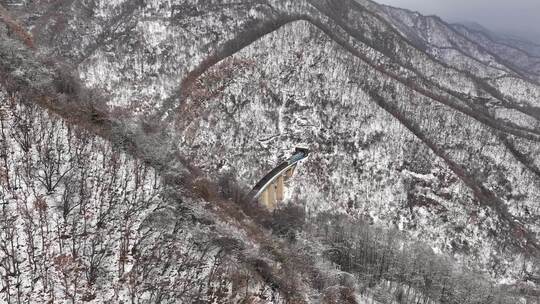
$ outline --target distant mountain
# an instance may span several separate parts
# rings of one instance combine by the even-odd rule
[[[524,50],[532,55],[539,56],[540,54],[540,43],[534,38],[534,33],[514,33],[507,31],[494,31],[487,29],[479,24],[473,23],[458,23],[457,25],[463,25],[473,30],[476,30],[482,32],[496,40]]]

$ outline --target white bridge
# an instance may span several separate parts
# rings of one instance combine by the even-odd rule
[[[261,204],[265,206],[270,210],[274,210],[279,202],[282,202],[284,198],[284,191],[285,183],[293,176],[297,163],[307,157],[309,153],[308,149],[297,147],[293,155],[288,159],[277,166],[260,180],[254,187],[250,193],[252,200],[258,200]]]

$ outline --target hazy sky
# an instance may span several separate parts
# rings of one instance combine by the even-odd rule
[[[523,35],[540,42],[540,0],[374,0],[377,2],[418,11],[424,14],[435,14],[448,21],[454,22],[467,21],[473,21],[479,23],[492,30],[510,32]]]

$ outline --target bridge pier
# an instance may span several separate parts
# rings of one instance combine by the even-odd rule
[[[259,197],[259,201],[260,203],[268,208],[269,206],[268,193],[269,192],[265,191],[261,193]]]
[[[269,209],[273,210],[277,204],[276,199],[276,189],[275,184],[273,184],[269,186],[267,192],[268,190],[268,205]]]
[[[276,200],[279,202],[283,201],[284,197],[284,179],[283,175],[281,175],[277,178],[276,185]]]

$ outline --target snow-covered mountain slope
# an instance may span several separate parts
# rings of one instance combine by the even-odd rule
[[[224,221],[218,216],[204,211],[204,202],[185,196],[179,197],[176,189],[167,184],[147,163],[123,153],[116,147],[83,129],[74,127],[56,115],[45,112],[34,105],[25,104],[1,87],[0,92],[1,169],[0,253],[0,303],[44,303],[48,302],[71,303],[89,302],[96,303],[133,301],[139,303],[172,302],[177,301],[188,303],[194,300],[223,303],[272,298],[277,303],[283,299],[257,272],[251,269],[244,258],[264,256],[232,221]]]
[[[200,119],[178,120],[177,129],[184,130],[177,147],[208,172],[227,172],[233,168],[247,185],[276,162],[275,156],[286,155],[288,149],[298,143],[307,143],[315,152],[300,170],[295,199],[304,202],[310,211],[337,210],[356,216],[363,215],[431,239],[443,251],[459,253],[463,250],[488,265],[500,247],[499,241],[517,241],[512,222],[504,229],[505,221],[528,223],[533,236],[537,231],[535,214],[527,219],[526,210],[536,210],[538,175],[526,168],[504,145],[513,145],[513,137],[506,138],[470,117],[440,105],[417,93],[411,93],[401,84],[350,55],[308,22],[288,25],[242,51],[208,72],[208,78],[202,77],[203,87],[214,88],[205,82],[221,70],[232,69],[230,65],[250,59],[257,63],[250,65],[236,65],[234,82],[228,78],[214,85],[221,90],[214,98],[189,100],[182,106],[188,109],[198,108],[196,116]],[[508,254],[512,265],[520,265],[521,256]],[[478,199],[473,191],[485,191],[489,198]],[[534,142],[518,139],[525,144],[538,149]],[[201,158],[205,155],[222,155],[224,158]],[[271,65],[261,65],[256,62],[276,62]],[[525,248],[530,240],[522,240]]]
[[[287,201],[304,207],[309,217],[329,212],[367,220],[375,225],[406,232],[411,238],[425,242],[436,252],[450,255],[472,268],[486,271],[495,282],[530,284],[539,276],[540,230],[540,88],[533,55],[519,51],[470,28],[447,24],[442,20],[364,0],[244,1],[98,1],[67,0],[54,2],[22,0],[21,5],[6,5],[13,21],[30,30],[35,51],[28,51],[37,59],[31,64],[18,64],[26,59],[7,55],[1,61],[4,73],[15,79],[52,83],[57,104],[40,103],[69,117],[68,109],[90,119],[80,124],[105,124],[95,132],[113,141],[121,139],[133,155],[153,164],[162,176],[184,170],[215,182],[234,176],[239,188],[247,189],[299,143],[309,146],[313,153],[299,168]],[[89,110],[70,100],[82,96],[95,102]],[[28,36],[12,35],[13,22],[1,33],[20,40]],[[31,74],[39,68],[55,70],[42,77]],[[182,193],[202,192],[190,183]],[[5,55],[12,47],[5,38]]]

